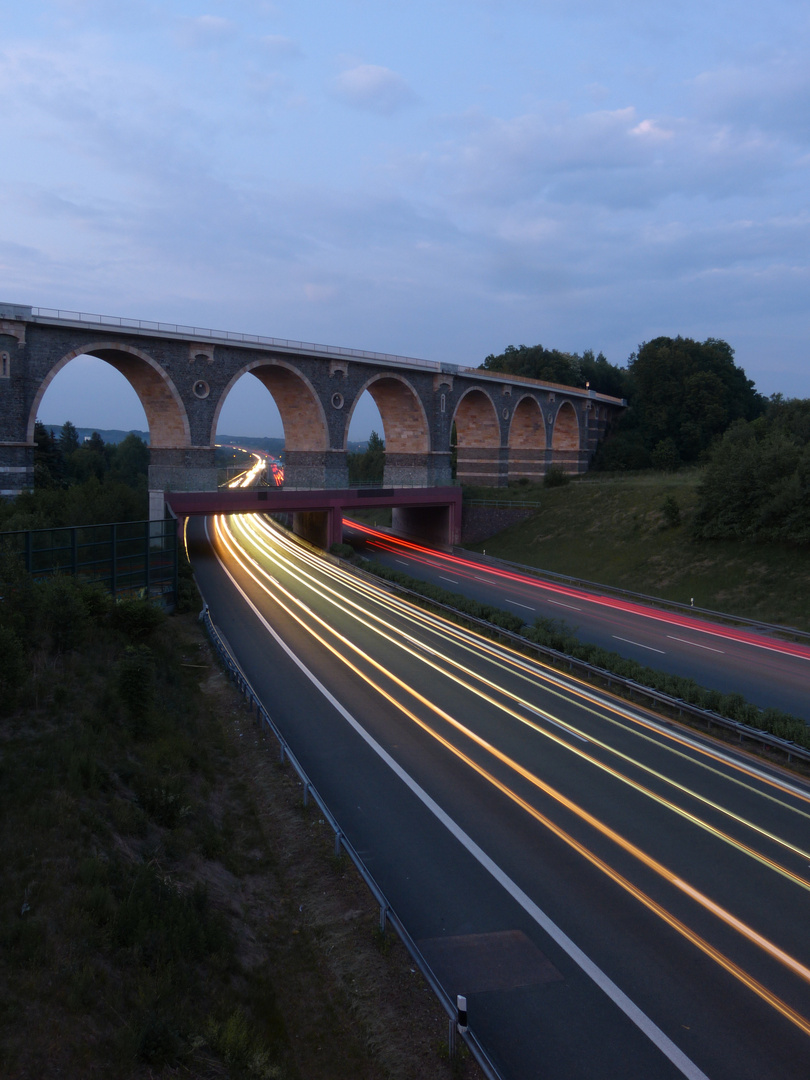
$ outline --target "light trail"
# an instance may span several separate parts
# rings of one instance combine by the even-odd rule
[[[525,657],[502,645],[496,645],[484,638],[480,638],[475,647],[501,656],[511,665],[529,670],[549,686],[565,687],[565,692],[575,692],[582,700],[598,704],[601,710],[613,712],[614,718],[585,707],[587,711],[638,737],[657,744],[664,738],[732,769],[782,791],[789,791],[794,797],[810,804],[810,795],[783,780],[775,778],[754,765],[738,760],[710,745],[670,729],[671,722],[661,716],[657,722],[649,720],[623,707],[608,704],[602,697],[598,698],[589,684],[573,675],[561,676],[551,668],[542,666],[536,661],[530,670]],[[439,615],[423,613],[426,618],[443,622],[446,634],[462,633],[457,625]],[[728,777],[725,773],[705,764],[707,770],[733,783],[737,783],[747,791],[755,790],[748,783]],[[803,812],[764,792],[757,792],[762,798],[769,798],[779,806],[807,816]],[[628,721],[636,727],[645,728],[655,734],[651,737],[629,728],[621,721]],[[686,760],[693,760],[690,754],[680,754]],[[558,690],[550,689],[557,696],[562,696]],[[576,684],[578,691],[572,689]]]
[[[487,567],[488,573],[493,577],[558,595],[633,614],[644,618],[690,629],[695,632],[724,638],[757,648],[796,657],[810,661],[810,649],[797,643],[779,641],[734,628],[710,624],[694,618],[676,613],[659,611],[634,602],[605,596],[546,581],[539,578],[498,567]],[[406,548],[415,560],[434,567],[436,563],[452,565],[459,572],[481,572],[481,564],[457,556],[435,551],[413,542],[391,536],[353,520],[345,519],[346,525],[373,538],[372,545],[392,553]]]
[[[380,593],[379,588],[365,583],[337,568],[331,568],[333,574],[343,585],[343,593],[325,586],[314,586],[315,579],[307,573],[302,577],[292,560],[281,555],[278,549],[282,547],[292,555],[323,573],[325,569],[324,561],[310,554],[261,519],[244,516],[233,519],[265,555],[292,574],[304,585],[315,588],[323,596],[323,588],[334,597],[340,608],[345,611],[343,605],[348,604],[365,618],[371,618],[389,630],[389,623],[348,599],[345,594],[346,587],[378,603],[383,603],[410,622],[420,625],[435,633],[434,620],[439,619],[441,624],[440,633],[445,638],[449,631],[460,646],[478,658],[482,649],[491,655],[500,656],[500,652],[492,648],[492,643],[469,631],[462,631],[459,627],[433,616],[428,616],[407,602]],[[541,716],[548,722],[564,730],[579,740],[585,739],[630,765],[673,787],[682,794],[699,801],[714,810],[751,829],[764,838],[776,843],[806,861],[810,860],[810,853],[775,835],[695,791],[676,782],[670,778],[604,742],[589,732],[586,736],[578,729],[502,687],[497,687],[499,692],[517,704]],[[507,709],[500,703],[494,703],[496,707],[506,712],[515,719],[575,754],[580,752],[568,743],[555,737],[545,729],[529,722],[523,715]],[[521,661],[510,665],[511,670],[519,669],[521,678],[531,685],[537,685],[533,676],[538,673],[535,668],[529,666],[524,657],[515,654],[509,659]],[[810,822],[810,816],[782,801],[747,784],[742,784],[745,790],[775,802],[778,806],[786,807],[803,816]],[[443,661],[470,677],[483,681],[487,687],[492,685],[490,681],[482,680],[475,670],[462,665],[448,656],[442,656]],[[599,719],[604,719],[604,710],[611,708],[607,703],[597,702],[603,711],[598,711],[591,706],[596,697],[591,692],[583,696],[588,700],[587,711]],[[625,782],[629,782],[626,777],[588,755],[589,761]],[[701,767],[735,783],[739,782],[700,762]],[[669,751],[688,761],[694,761],[691,757],[669,747]],[[566,695],[557,688],[559,681],[555,683],[554,695],[564,700]],[[269,540],[266,544],[257,533],[260,529]],[[792,794],[798,794],[807,800],[807,794],[790,789]],[[669,731],[661,732],[669,741],[673,737]],[[658,742],[649,736],[643,735],[645,741]],[[664,802],[678,813],[682,812],[672,804]],[[465,635],[475,639],[472,645],[465,639]],[[465,688],[481,695],[478,691],[465,684]],[[754,775],[760,780],[760,775],[749,771],[749,775]],[[566,686],[566,692],[570,698],[571,689]],[[611,717],[606,718],[612,723],[617,723]],[[651,797],[658,799],[657,795],[651,792]],[[625,711],[620,711],[619,715],[626,716]],[[356,614],[346,612],[356,618]],[[639,733],[631,731],[635,736]],[[622,724],[622,730],[627,730]]]
[[[438,732],[333,645],[289,606],[295,605],[325,631],[426,708],[513,770],[630,854],[804,981],[810,983],[810,969],[636,846],[562,794],[532,774],[430,701],[357,646],[260,568],[260,572],[272,583],[277,593],[271,592],[244,560],[257,565],[250,556],[237,550],[235,538],[219,517],[216,521],[217,535],[225,549],[248,576],[305,631],[324,648],[422,730],[618,884],[805,1033],[810,1035],[810,1022],[770,990],[623,876]]]

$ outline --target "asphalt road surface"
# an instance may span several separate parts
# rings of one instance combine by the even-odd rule
[[[363,545],[364,553],[406,574],[519,615],[530,625],[539,617],[563,621],[583,641],[592,643],[655,669],[694,679],[699,685],[725,693],[738,693],[761,708],[775,707],[810,722],[810,645],[787,641],[690,615],[668,612],[637,602],[575,588],[527,573],[441,552],[354,523],[346,529],[347,538]]]
[[[190,522],[187,540],[198,582],[214,619],[260,698],[450,995],[467,994],[470,1026],[506,1080],[573,1078],[808,1080],[810,1064],[810,788],[788,774],[662,721],[419,610],[311,554],[255,516]]]

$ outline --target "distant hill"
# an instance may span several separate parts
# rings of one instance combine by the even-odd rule
[[[135,434],[149,445],[149,432],[138,430],[103,429],[77,426],[76,428],[80,443],[91,436],[96,431],[106,443],[116,444],[122,441],[130,434]],[[44,424],[45,429],[50,430],[58,439],[62,425],[52,424]]]
[[[224,435],[217,435],[217,444],[232,444],[251,449],[260,450],[275,456],[281,455],[286,444],[283,437],[261,437],[242,435]],[[118,444],[129,434],[135,434],[149,444],[150,440],[149,432],[135,429],[128,431],[117,429],[105,429],[76,426],[80,442],[91,436],[95,430],[106,443]],[[346,448],[350,452],[361,452],[366,450],[368,439],[357,441],[349,441]],[[45,428],[52,431],[57,438],[61,431],[61,425],[53,424],[44,424]]]
[[[248,449],[259,450],[277,457],[284,451],[285,441],[283,437],[259,437],[243,435],[231,435],[223,434],[217,435],[216,442],[221,445],[230,444]]]
[[[282,453],[285,447],[285,438],[265,438],[242,435],[217,435],[217,443],[238,445],[247,449],[260,450],[276,456]],[[368,439],[357,441],[348,441],[347,446],[347,452],[353,452],[364,451],[367,447]]]

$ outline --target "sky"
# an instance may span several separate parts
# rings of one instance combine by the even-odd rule
[[[3,166],[0,170],[0,300],[223,329],[477,365],[510,343],[602,352],[621,365],[640,344],[659,335],[725,338],[761,393],[810,398],[810,7],[802,0],[680,0],[418,0],[397,4],[380,0],[163,0],[159,3],[119,0],[1,0],[0,90]],[[76,361],[64,368],[43,400],[41,420],[104,427],[145,427],[145,416],[129,387],[105,380],[101,361]],[[221,433],[281,434],[277,411],[247,375],[222,409]]]

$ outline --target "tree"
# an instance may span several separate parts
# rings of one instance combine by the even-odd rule
[[[111,478],[133,486],[139,486],[148,477],[149,457],[149,448],[143,439],[131,432],[113,450],[111,456]]]
[[[642,345],[630,358],[628,369],[631,379],[631,401],[645,445],[651,450],[666,440],[672,440],[679,456],[685,462],[695,462],[706,452],[714,439],[720,435],[737,419],[751,420],[762,413],[766,403],[742,369],[734,364],[734,351],[725,341],[711,338],[702,343],[680,336],[676,338],[660,337]]]
[[[35,487],[49,488],[57,486],[63,475],[62,461],[58,446],[52,431],[37,420],[35,423],[34,440],[36,448],[34,458],[34,477]]]
[[[378,485],[382,484],[384,477],[385,455],[385,443],[376,431],[372,431],[369,437],[366,452],[347,454],[347,462],[349,474],[349,483],[354,484],[361,484]]]
[[[752,422],[738,421],[731,426],[713,450],[699,489],[699,502],[694,521],[694,534],[701,539],[734,539],[741,538],[803,542],[810,540],[810,401],[772,401],[765,414]]]
[[[70,454],[79,448],[79,438],[77,430],[71,421],[68,420],[63,424],[59,438],[59,447],[63,460],[68,458]]]
[[[626,396],[627,375],[625,371],[609,363],[601,351],[595,358],[592,350],[586,350],[582,355],[545,348],[541,344],[531,347],[522,344],[518,347],[510,345],[499,355],[489,354],[480,368],[500,372],[583,389],[587,385],[596,392],[622,398]]]

